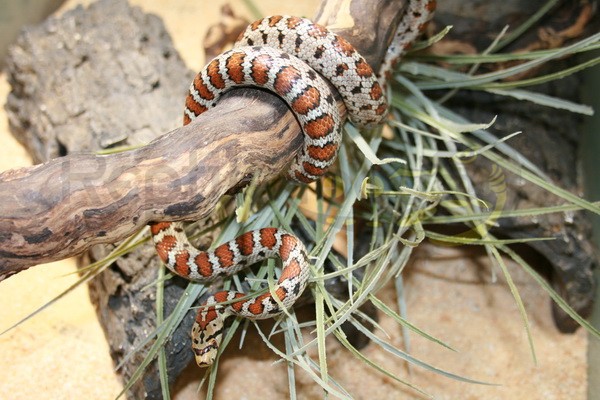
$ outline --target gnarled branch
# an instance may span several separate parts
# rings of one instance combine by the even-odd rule
[[[116,242],[136,232],[150,221],[199,219],[209,214],[222,195],[253,177],[260,183],[273,179],[284,170],[300,148],[302,141],[300,127],[286,105],[271,93],[253,89],[239,89],[227,96],[214,108],[203,114],[193,123],[164,135],[143,148],[113,155],[69,155],[32,167],[0,173],[0,279],[37,264],[58,260],[82,253],[93,244]],[[359,1],[333,0],[323,2],[315,20],[342,34],[377,68],[398,21],[403,2],[397,0]],[[344,115],[346,110],[338,98],[338,104]]]

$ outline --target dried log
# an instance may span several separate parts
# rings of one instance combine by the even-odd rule
[[[286,110],[278,107],[279,100],[275,98],[267,100],[239,95],[222,100],[219,107],[204,114],[194,123],[176,130],[140,149],[108,156],[72,155],[54,160],[36,167],[8,171],[1,175],[0,200],[4,204],[0,220],[1,242],[0,259],[0,274],[15,273],[33,264],[60,259],[79,254],[94,244],[112,242],[126,238],[152,220],[187,220],[204,218],[223,194],[254,176],[259,183],[277,176],[290,162],[301,143],[296,121]]]
[[[251,89],[242,89],[231,99],[225,99],[215,108],[204,114],[193,124],[175,130],[140,149],[110,156],[74,155],[52,160],[38,166],[8,171],[0,175],[0,279],[37,264],[53,261],[80,254],[94,244],[115,242],[129,236],[153,220],[195,220],[208,215],[221,195],[253,177],[260,183],[273,179],[281,173],[299,149],[301,142],[299,126],[285,105],[271,94]],[[391,19],[399,19],[399,12],[381,14],[380,10],[401,10],[399,1],[380,1],[374,2],[352,2],[351,17],[338,16],[339,4],[334,7],[324,3],[317,20],[323,22],[334,21],[344,29],[337,29],[357,44],[357,48],[365,51],[365,57],[377,67],[386,43],[393,34]],[[66,116],[76,116],[86,112],[73,103],[56,105],[67,108]],[[37,158],[60,155],[60,146],[56,144],[58,150],[35,153]],[[27,82],[13,82],[13,86],[27,92]],[[10,123],[18,130],[27,131],[24,127],[13,118]],[[78,54],[77,64],[85,62],[89,56]],[[49,121],[46,127],[61,125],[65,121]],[[357,34],[372,32],[356,41]],[[43,65],[33,75],[43,75]],[[14,51],[13,59],[20,57]],[[354,28],[364,26],[365,30]]]

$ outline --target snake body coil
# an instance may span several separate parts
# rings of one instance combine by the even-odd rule
[[[375,74],[367,62],[345,39],[306,19],[286,16],[272,16],[251,24],[239,38],[234,49],[217,56],[195,78],[186,101],[184,123],[189,123],[201,113],[214,106],[222,94],[233,88],[243,86],[262,87],[275,93],[287,102],[299,121],[304,135],[304,146],[291,167],[289,174],[290,178],[299,182],[309,183],[321,177],[335,160],[341,139],[342,122],[332,93],[325,79],[332,83],[342,97],[352,121],[362,126],[380,123],[386,112],[387,105],[380,85]]]
[[[233,49],[216,57],[194,78],[185,102],[184,124],[190,123],[199,115],[215,105],[223,94],[231,89],[242,86],[261,87],[276,93],[288,104],[301,125],[304,137],[303,147],[290,167],[289,178],[306,184],[320,178],[335,160],[341,140],[342,122],[328,80],[341,95],[351,120],[362,127],[380,123],[387,112],[386,100],[381,85],[395,61],[386,59],[378,77],[360,54],[343,38],[304,18],[285,16],[272,16],[255,22],[241,35]],[[159,222],[149,224],[158,256],[172,272],[187,279],[202,282],[209,282],[221,276],[232,275],[252,264],[267,258],[278,257],[282,260],[282,271],[279,279],[272,291],[250,299],[244,292],[220,291],[211,296],[199,309],[192,333],[192,346],[199,366],[210,366],[215,359],[222,336],[225,318],[232,315],[253,319],[269,318],[279,314],[292,305],[306,288],[310,270],[306,249],[300,240],[293,235],[278,228],[265,228],[245,233],[211,251],[200,251],[190,244],[180,222]],[[428,20],[435,6],[435,1],[412,0],[396,34],[396,44],[390,47],[387,57],[398,58]]]

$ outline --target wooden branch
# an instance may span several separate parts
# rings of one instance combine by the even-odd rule
[[[0,173],[0,280],[31,266],[80,254],[94,244],[115,242],[129,236],[151,221],[166,220],[194,220],[207,216],[222,195],[239,187],[253,177],[260,183],[271,180],[284,171],[300,148],[302,141],[300,129],[293,115],[282,101],[267,92],[251,89],[239,89],[227,96],[213,109],[200,116],[194,123],[168,133],[146,146],[137,150],[107,156],[85,155],[70,155],[36,166]],[[402,4],[400,0],[355,1],[338,0],[324,2],[315,20],[343,34],[377,69],[398,20]],[[345,116],[345,108],[338,98],[338,105]]]

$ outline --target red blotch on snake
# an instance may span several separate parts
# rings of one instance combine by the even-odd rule
[[[155,247],[160,259],[165,263],[167,263],[169,254],[172,249],[177,245],[178,241],[176,237],[171,235],[167,235],[162,238],[162,240],[155,245]]]
[[[271,296],[270,293],[266,293],[261,295],[254,299],[253,303],[249,305],[248,309],[252,314],[257,315],[261,314],[264,310],[264,306],[261,302],[266,298]]]
[[[289,66],[283,66],[278,73],[277,71],[276,77],[274,83],[274,87],[275,91],[281,95],[284,95],[290,92],[295,82],[299,79],[301,79],[301,74],[296,68]]]
[[[328,114],[325,114],[309,122],[304,125],[304,131],[313,139],[317,139],[325,137],[332,133],[335,127],[335,121],[332,116]]]
[[[207,73],[210,79],[211,84],[218,89],[222,89],[226,86],[225,82],[219,72],[219,61],[216,59],[211,61],[207,67]]]
[[[269,77],[268,74],[272,66],[272,59],[268,54],[258,56],[252,61],[251,74],[252,79],[259,85],[265,85],[268,81]]]
[[[312,86],[308,86],[302,93],[301,95],[294,100],[291,104],[292,109],[297,113],[301,115],[306,115],[310,111],[320,106],[320,93],[318,89]]]
[[[292,16],[287,19],[287,27],[290,29],[295,29],[302,21],[302,19],[301,18]]]
[[[211,263],[206,252],[202,252],[196,256],[194,260],[198,268],[198,273],[202,276],[207,278],[213,275],[213,268]]]
[[[178,253],[177,253],[175,257],[175,268],[176,272],[182,276],[189,276],[190,272],[190,268],[188,264],[189,259],[190,255],[188,251],[182,251]]]
[[[319,176],[323,175],[326,171],[326,169],[318,167],[310,163],[305,161],[302,165],[305,171],[312,175]]]
[[[230,268],[234,263],[234,253],[230,250],[228,245],[226,244],[220,246],[215,249],[214,254],[218,257],[221,268]]]
[[[280,248],[279,253],[281,258],[284,262],[288,260],[290,253],[293,249],[296,243],[296,239],[292,237],[289,235],[283,235],[281,239],[282,240],[282,244]]]
[[[244,79],[243,63],[245,58],[245,54],[241,52],[234,52],[227,58],[226,63],[226,67],[228,72],[229,78],[233,81],[238,84],[243,83]]]
[[[262,21],[263,20],[258,20],[254,22],[250,25],[250,29],[253,30],[253,31],[258,29],[259,28]]]
[[[307,146],[307,152],[310,157],[316,160],[323,161],[328,161],[337,154],[338,144],[331,143],[322,147],[316,146]]]
[[[292,260],[288,265],[285,270],[283,270],[279,280],[279,282],[283,282],[285,280],[295,278],[299,276],[301,272],[301,267],[300,265],[296,260]]]
[[[274,228],[264,228],[260,230],[260,244],[264,247],[271,249],[276,245],[277,241],[275,235],[278,229]]]
[[[314,24],[308,31],[308,35],[314,38],[319,38],[326,37],[329,32],[326,28],[318,24]]]
[[[235,241],[241,254],[244,256],[248,256],[253,253],[254,243],[253,236],[252,232],[246,232],[235,239]]]
[[[215,306],[211,306],[206,309],[206,311],[202,310],[201,309],[198,313],[196,317],[196,321],[198,324],[200,328],[200,330],[205,330],[207,326],[211,321],[215,320],[218,316],[218,315],[214,307]]]
[[[355,63],[357,74],[362,77],[368,77],[373,75],[373,71],[369,64],[365,61],[364,60],[360,60]]]
[[[346,40],[343,38],[339,36],[337,36],[335,41],[334,42],[334,46],[341,52],[347,56],[351,56],[355,51],[354,47]]]
[[[295,171],[294,173],[294,177],[296,181],[306,183],[310,183],[314,181],[314,179],[310,177],[306,176],[306,175],[299,171]]]
[[[270,27],[274,27],[277,23],[283,19],[283,16],[277,15],[275,16],[273,16],[269,17],[268,22],[268,23]]]
[[[162,231],[167,229],[171,226],[172,222],[156,222],[158,223],[154,223],[150,224],[150,231],[153,236],[158,234]]]
[[[196,102],[191,95],[188,95],[186,99],[185,105],[187,109],[191,111],[193,114],[197,116],[208,110],[208,108]]]
[[[370,95],[371,99],[375,100],[379,100],[383,95],[383,92],[381,86],[380,87],[379,83],[375,83],[372,87],[370,91]]]
[[[193,85],[195,89],[198,93],[200,97],[206,100],[213,100],[215,96],[212,92],[204,82],[201,76],[201,74],[197,74],[195,78],[194,77]]]

